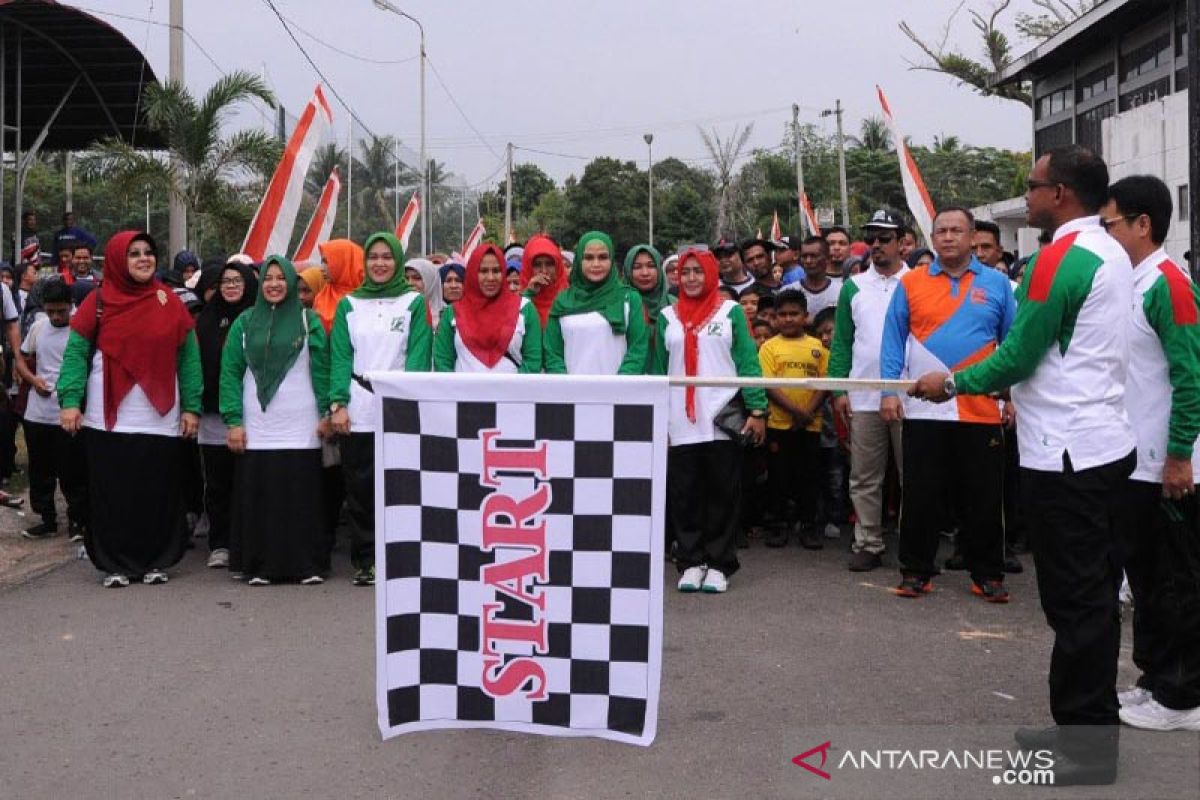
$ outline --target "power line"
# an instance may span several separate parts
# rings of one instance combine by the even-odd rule
[[[495,157],[500,158],[499,154],[478,130],[470,120],[454,96],[450,91],[433,62],[426,56],[426,62],[431,68],[437,80],[454,106],[467,124],[483,144]]]
[[[290,18],[284,17],[291,25],[296,30],[308,38],[337,53],[354,60],[366,63],[381,65],[395,65],[407,63],[417,60],[420,56],[413,56],[401,59],[390,60],[369,58],[340,48],[325,41],[307,31]]]
[[[514,145],[514,149],[549,156],[588,161],[593,160],[594,157],[583,156],[579,155],[554,152],[517,145]]]

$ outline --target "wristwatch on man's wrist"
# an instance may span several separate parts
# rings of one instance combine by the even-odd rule
[[[945,380],[943,386],[943,390],[946,395],[951,398],[955,397],[957,393],[957,389],[953,374],[949,374]]]
[[[345,407],[342,403],[336,401],[329,404],[329,411],[331,414],[335,413]]]

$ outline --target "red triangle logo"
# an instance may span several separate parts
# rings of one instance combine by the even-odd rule
[[[826,780],[831,780],[831,774],[823,770],[827,760],[828,751],[831,746],[831,740],[826,742],[792,758],[792,763],[805,769]],[[807,763],[807,759],[819,753],[820,755],[820,764],[817,766]]]

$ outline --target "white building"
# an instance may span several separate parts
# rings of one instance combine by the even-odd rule
[[[1113,180],[1133,174],[1152,174],[1167,182],[1176,203],[1175,219],[1165,248],[1178,260],[1188,248],[1188,141],[1186,7],[1185,0],[1106,0],[1012,63],[993,80],[998,85],[1020,81],[1032,83],[1034,103],[1033,125],[1034,159],[1056,146],[1079,142],[1105,157]],[[978,217],[998,222],[1004,248],[1026,255],[1036,249],[1037,231],[1024,227],[1024,198],[1014,198],[975,209]]]

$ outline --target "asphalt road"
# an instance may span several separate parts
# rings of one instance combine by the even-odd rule
[[[1129,733],[1123,738],[1122,780],[1116,789],[1036,790],[994,786],[991,772],[901,771],[837,774],[828,781],[791,763],[793,756],[831,740],[830,761],[848,749],[931,746],[1008,748],[1013,725],[1048,723],[1045,678],[1051,640],[1036,600],[1032,570],[1010,580],[1015,602],[996,607],[969,596],[966,576],[955,572],[936,581],[936,593],[917,601],[900,600],[887,591],[897,578],[893,568],[860,575],[845,570],[845,541],[820,552],[751,548],[725,596],[667,594],[663,683],[658,739],[648,748],[595,740],[570,740],[487,731],[427,732],[382,742],[375,724],[372,591],[351,587],[344,553],[335,554],[341,572],[322,587],[248,587],[204,566],[199,550],[191,552],[166,586],[103,590],[91,565],[80,560],[0,595],[0,798],[516,797],[581,798],[636,797],[1185,797],[1200,768],[1196,737]],[[1125,648],[1121,681],[1133,677]]]

